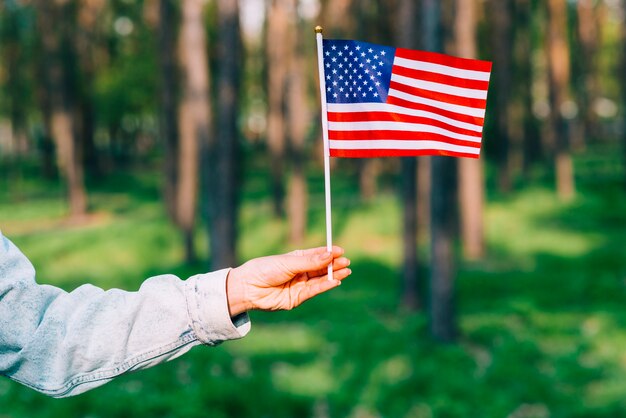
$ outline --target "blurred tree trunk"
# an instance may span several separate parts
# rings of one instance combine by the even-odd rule
[[[200,0],[183,0],[181,9],[182,15],[178,46],[181,74],[181,96],[178,109],[179,143],[178,180],[176,200],[176,215],[177,224],[182,233],[185,252],[185,261],[192,262],[196,259],[193,236],[196,215],[199,175],[199,154],[200,144],[207,141],[210,135],[210,129],[209,122],[211,113],[209,87],[209,74],[206,37],[202,11],[204,2]]]
[[[456,337],[456,325],[454,299],[454,282],[456,273],[454,249],[455,213],[454,197],[455,193],[455,159],[448,157],[432,157],[431,162],[431,268],[429,316],[431,333],[436,339],[447,342],[453,341]],[[442,45],[441,11],[439,0],[423,0],[422,5],[422,30],[425,50],[442,52]]]
[[[209,212],[210,244],[213,270],[235,265],[237,261],[236,252],[237,202],[239,187],[237,176],[238,146],[237,113],[239,109],[238,95],[241,78],[240,71],[242,59],[238,0],[217,0],[218,23],[217,68],[216,141],[213,142],[213,147],[209,149],[209,175],[212,186],[206,191],[209,195]]]
[[[272,197],[275,216],[279,217],[284,215],[284,198],[285,194],[283,182],[284,174],[286,141],[285,108],[286,88],[288,65],[288,52],[289,20],[288,9],[293,6],[289,0],[271,0],[267,20],[266,50],[267,55],[268,91],[268,114],[267,137],[271,160],[270,164]]]
[[[171,219],[176,222],[176,203],[178,176],[178,131],[177,110],[178,72],[176,58],[176,35],[175,22],[176,12],[173,0],[158,0],[158,11],[157,48],[159,71],[159,93],[160,97],[159,110],[159,127],[164,146],[164,185],[163,192],[166,209]]]
[[[26,133],[27,115],[27,84],[25,68],[27,64],[24,54],[20,32],[20,22],[19,11],[5,10],[6,16],[0,16],[2,28],[3,42],[0,59],[4,62],[7,77],[5,85],[9,108],[9,116],[14,153],[17,160],[15,167],[19,170],[21,169],[19,162],[22,156],[28,153],[29,146]]]
[[[599,87],[597,60],[597,52],[600,46],[599,27],[599,10],[602,6],[599,2],[592,0],[579,0],[577,4],[578,26],[578,38],[580,43],[579,58],[579,62],[581,82],[577,83],[583,129],[582,129],[580,141],[576,141],[576,148],[583,147],[590,139],[598,137],[598,118],[594,111],[594,102],[600,96]]]
[[[461,158],[458,162],[459,166],[458,184],[459,190],[461,236],[463,253],[466,259],[475,260],[482,258],[484,253],[483,213],[484,187],[483,163],[482,159]],[[456,55],[465,58],[477,58],[476,41],[477,18],[476,13],[476,0],[456,0],[456,14],[454,26],[454,35],[456,47]]]
[[[622,0],[620,1],[622,21],[620,27],[620,32],[621,58],[618,65],[619,73],[621,76],[620,84],[621,88],[622,112],[622,125],[626,119],[626,115],[624,111],[626,108],[626,0]],[[623,162],[626,162],[626,130],[622,129]],[[626,163],[624,163],[624,171],[623,175],[624,185],[624,189],[626,192]]]
[[[420,304],[419,289],[419,271],[417,237],[418,230],[417,219],[418,212],[417,207],[417,157],[403,157],[401,161],[401,191],[403,210],[403,285],[402,300],[403,306],[411,310],[417,310]],[[418,31],[415,25],[417,14],[417,4],[412,0],[400,0],[397,5],[397,16],[396,37],[397,47],[415,49],[419,48],[418,41]]]
[[[488,0],[487,5],[489,9],[490,23],[492,28],[493,68],[494,99],[495,105],[491,107],[495,117],[495,130],[496,136],[494,144],[497,149],[498,181],[498,187],[501,192],[509,192],[512,187],[512,181],[509,162],[510,142],[509,132],[510,93],[512,76],[512,45],[511,0]]]
[[[72,5],[66,1],[62,2],[49,2],[45,0],[37,0],[36,4],[38,15],[37,21],[42,37],[42,45],[45,55],[50,58],[45,67],[46,73],[46,81],[49,92],[50,104],[50,126],[51,134],[56,144],[58,165],[67,185],[70,216],[73,220],[78,220],[86,214],[87,208],[87,197],[84,182],[81,147],[75,131],[76,125],[73,109],[73,88],[68,69],[71,65],[70,59],[74,52],[68,49],[72,46],[70,35],[72,31],[72,19],[67,16],[73,16]]]
[[[79,97],[79,105],[77,109],[83,152],[83,162],[88,172],[96,176],[100,173],[94,138],[95,130],[94,107],[94,91],[95,67],[94,50],[96,46],[98,19],[105,5],[105,0],[80,0],[79,2],[77,34],[73,37],[78,55],[81,72],[80,76],[81,86]]]
[[[298,246],[302,244],[305,238],[306,232],[308,201],[307,196],[305,144],[307,130],[310,119],[306,96],[307,96],[305,79],[306,71],[306,64],[302,39],[303,32],[299,29],[301,24],[297,12],[297,0],[292,0],[291,11],[291,20],[289,42],[289,65],[287,107],[289,142],[289,160],[292,165],[292,173],[289,180],[288,200],[289,238],[292,245]]]
[[[575,191],[573,167],[570,148],[568,123],[564,116],[564,107],[569,100],[570,67],[569,50],[567,34],[567,5],[566,0],[547,0],[548,15],[547,45],[549,78],[550,120],[550,127],[556,142],[555,163],[557,192],[560,199],[567,200],[572,198]]]
[[[532,82],[533,78],[532,66],[533,56],[533,49],[532,38],[533,34],[532,23],[532,18],[534,10],[532,0],[515,0],[515,36],[514,51],[516,72],[515,73],[516,80],[514,84],[517,88],[517,112],[516,123],[519,127],[521,138],[521,156],[511,155],[513,165],[522,169],[524,177],[528,178],[532,164],[543,158],[538,129],[533,114]],[[518,140],[514,144],[518,146]],[[520,162],[516,162],[519,158]]]

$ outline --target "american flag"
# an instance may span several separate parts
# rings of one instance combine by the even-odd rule
[[[326,95],[330,157],[365,157],[442,155],[479,158],[491,62],[460,58],[436,53],[397,48],[350,40],[331,40],[323,39],[323,60]]]

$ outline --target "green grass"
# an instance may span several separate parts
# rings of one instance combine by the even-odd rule
[[[559,203],[550,189],[536,184],[511,196],[492,199],[485,210],[489,255],[481,262],[461,264],[457,284],[458,317],[461,336],[457,345],[442,345],[429,339],[426,314],[405,312],[400,307],[401,213],[397,196],[382,191],[372,203],[360,203],[351,180],[339,171],[333,185],[335,241],[345,247],[352,260],[353,275],[343,286],[290,312],[252,313],[253,327],[248,337],[213,348],[197,347],[181,358],[152,369],[126,375],[102,387],[74,398],[53,400],[0,378],[0,417],[360,417],[613,417],[626,415],[626,245],[626,197],[616,184],[588,187],[570,204]],[[134,290],[150,275],[173,272],[183,278],[203,270],[207,257],[194,266],[183,266],[180,238],[163,211],[155,171],[126,173],[91,186],[92,217],[86,225],[68,225],[61,193],[55,185],[24,181],[28,187],[7,188],[0,193],[0,228],[34,261],[40,281],[70,290],[83,283]],[[241,213],[239,251],[243,259],[290,249],[286,243],[286,221],[272,218],[263,173],[249,173]],[[308,246],[324,244],[323,196],[317,177],[313,175]],[[204,255],[208,246],[202,228],[198,228],[198,247]]]

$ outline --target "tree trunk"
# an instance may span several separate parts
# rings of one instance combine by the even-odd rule
[[[419,291],[419,280],[417,234],[417,157],[406,157],[401,159],[401,191],[403,210],[403,285],[402,300],[403,306],[411,310],[417,310],[420,304]],[[413,49],[418,49],[418,30],[414,27],[417,14],[417,4],[412,0],[401,0],[398,4],[396,34],[398,47]]]
[[[237,176],[238,136],[237,119],[241,61],[241,44],[239,22],[238,0],[217,0],[218,23],[217,76],[216,137],[215,147],[210,154],[211,167],[216,170],[211,172],[213,187],[206,191],[211,194],[210,205],[210,242],[213,270],[235,265],[237,261],[236,252],[237,201],[239,187]]]
[[[291,7],[290,0],[272,0],[267,19],[267,42],[266,47],[267,53],[268,93],[268,113],[267,138],[271,161],[270,165],[271,177],[271,184],[274,212],[275,216],[279,217],[284,215],[284,197],[285,193],[283,183],[286,140],[285,112],[286,85],[288,66],[288,50],[287,41],[289,37],[289,18],[287,11]]]
[[[175,11],[173,0],[159,0],[158,7],[159,12],[158,31],[157,36],[158,42],[156,46],[158,54],[159,76],[159,90],[160,98],[159,109],[160,113],[159,122],[160,133],[164,146],[164,178],[163,195],[166,208],[171,220],[176,222],[176,204],[178,176],[178,131],[177,110],[178,73],[176,59],[176,38],[174,25]]]
[[[296,12],[297,8],[297,0],[292,0],[289,50],[290,68],[288,82],[288,128],[290,143],[290,155],[288,159],[292,164],[292,174],[289,179],[288,202],[289,238],[292,245],[299,246],[304,242],[306,232],[308,201],[307,196],[305,142],[308,125],[310,120],[309,111],[306,100],[306,86],[304,78],[306,73],[305,64],[304,50],[299,28],[300,23]]]
[[[575,188],[574,183],[573,168],[571,158],[568,123],[563,114],[563,106],[569,99],[570,66],[569,53],[569,48],[567,40],[567,5],[566,0],[547,0],[548,15],[547,48],[548,55],[550,111],[550,124],[556,143],[555,163],[557,194],[561,200],[569,200],[573,197]]]
[[[80,128],[79,130],[83,151],[83,163],[89,173],[96,176],[100,174],[99,165],[94,139],[95,129],[94,102],[94,87],[95,71],[94,50],[96,46],[98,17],[100,16],[105,4],[105,0],[80,0],[78,14],[78,33],[73,37],[78,55],[81,72],[81,87],[79,97],[80,104],[77,111]]]
[[[621,99],[623,108],[626,108],[626,0],[621,0],[621,11],[622,21],[620,27],[620,32],[621,58],[618,65],[619,73],[621,76]],[[626,130],[622,130],[622,147],[623,161],[626,162]],[[626,163],[623,165],[624,169],[623,175],[624,189],[626,192]],[[622,114],[622,121],[626,115]]]
[[[598,10],[601,5],[597,4],[598,2],[591,0],[579,0],[577,5],[578,25],[578,38],[580,43],[579,60],[581,82],[577,84],[581,111],[582,125],[581,136],[580,141],[576,141],[575,148],[582,148],[589,140],[598,136],[598,119],[593,106],[595,101],[599,96],[599,85],[597,63],[597,52],[599,45],[599,25]]]
[[[79,221],[87,212],[87,197],[84,182],[82,159],[80,143],[75,134],[75,123],[73,111],[74,107],[72,103],[73,97],[72,91],[73,87],[67,71],[70,64],[67,60],[63,49],[71,46],[69,39],[71,31],[66,25],[71,24],[71,19],[66,18],[71,5],[63,4],[57,4],[43,0],[36,1],[38,13],[38,23],[41,33],[46,35],[42,37],[42,46],[46,54],[50,59],[46,67],[46,76],[50,101],[50,130],[56,145],[58,166],[66,182],[67,187],[70,216],[72,220]]]
[[[497,148],[498,180],[498,187],[501,192],[509,192],[512,187],[512,182],[509,163],[509,150],[510,146],[509,129],[510,96],[512,67],[511,62],[512,41],[511,22],[511,0],[489,0],[487,4],[490,10],[488,14],[491,18],[493,49],[493,79],[495,98],[495,104],[492,108],[495,118],[495,139],[494,144]]]
[[[459,189],[461,234],[463,254],[467,260],[476,260],[482,258],[484,253],[483,213],[484,187],[483,164],[482,159],[476,159],[460,158],[459,162],[459,173],[458,177]],[[456,16],[454,26],[454,33],[456,48],[456,55],[466,58],[476,58],[476,27],[477,23],[476,12],[476,0],[456,0]]]
[[[518,99],[518,109],[521,114],[516,120],[515,124],[518,124],[521,132],[521,150],[514,149],[510,157],[513,164],[517,169],[520,165],[525,179],[529,178],[531,165],[543,159],[540,137],[533,113],[532,80],[533,80],[532,65],[533,56],[532,29],[533,4],[532,0],[515,0],[515,42],[514,47],[516,75],[516,80],[514,84],[518,87],[516,95]],[[516,156],[517,152],[521,152],[522,156]]]
[[[451,342],[457,337],[454,301],[454,281],[456,273],[454,250],[453,246],[454,234],[455,159],[448,157],[432,157],[431,164],[431,268],[429,316],[431,333],[435,339],[446,342]],[[423,10],[423,25],[422,29],[425,49],[432,51],[441,52],[442,48],[441,10],[438,0],[424,0],[422,4]]]
[[[194,248],[193,239],[197,202],[199,175],[199,154],[200,144],[206,141],[210,134],[209,120],[210,116],[209,74],[206,35],[202,15],[203,0],[183,0],[182,5],[182,16],[178,47],[182,80],[181,95],[178,111],[179,141],[178,182],[176,200],[176,206],[177,224],[182,233],[185,252],[185,261],[190,262],[195,261],[196,256]]]

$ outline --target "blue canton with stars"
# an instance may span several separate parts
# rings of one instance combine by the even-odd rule
[[[384,103],[387,97],[395,52],[396,48],[351,40],[323,40],[323,55],[327,103]]]

